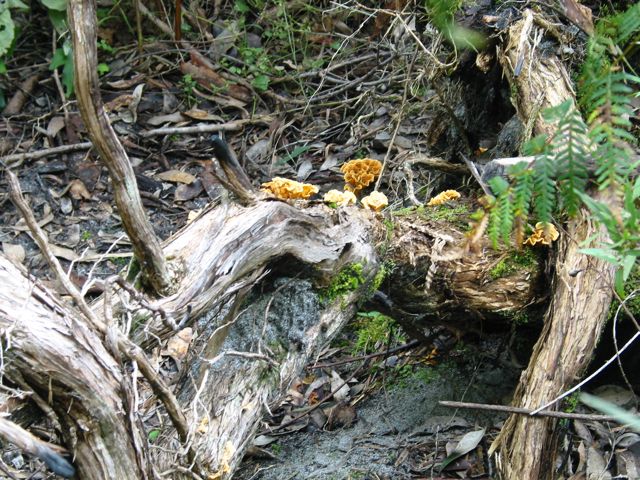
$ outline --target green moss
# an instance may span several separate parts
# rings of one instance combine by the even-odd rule
[[[366,282],[363,273],[364,268],[362,264],[358,263],[354,263],[346,266],[334,277],[330,285],[324,289],[321,290],[320,294],[321,300],[330,302],[343,295],[355,290]]]
[[[276,443],[275,443],[270,446],[270,447],[273,453],[277,455],[279,455],[282,451],[282,447],[280,444]]]
[[[413,206],[409,207],[408,207],[394,211],[392,214],[393,215],[397,217],[401,217],[416,214],[420,214],[424,212],[424,207],[422,206],[417,207]]]
[[[535,252],[530,249],[526,249],[519,252],[515,251],[498,262],[489,272],[490,278],[494,280],[508,276],[522,270],[530,270],[538,266],[538,259]]]
[[[457,225],[466,227],[470,211],[466,204],[456,203],[446,203],[440,206],[430,207],[421,206],[415,207],[409,207],[395,211],[391,214],[397,217],[416,215],[423,219],[435,222],[443,222],[452,223]]]
[[[356,340],[351,352],[355,355],[370,353],[375,350],[378,345],[388,343],[390,339],[395,342],[404,342],[405,338],[402,331],[393,318],[376,311],[369,312],[360,312],[357,314],[356,331]]]

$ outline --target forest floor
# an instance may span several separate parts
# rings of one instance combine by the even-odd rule
[[[183,21],[183,45],[167,40],[173,22],[160,11],[143,12],[142,45],[136,45],[137,32],[124,1],[99,9],[99,44],[102,94],[115,128],[133,164],[144,203],[158,235],[167,240],[208,204],[228,201],[216,177],[209,137],[221,134],[232,145],[256,186],[278,176],[315,184],[322,194],[343,184],[340,165],[353,158],[375,158],[385,165],[379,188],[389,197],[390,210],[419,205],[443,189],[454,188],[469,199],[482,196],[468,176],[434,170],[416,160],[416,154],[462,165],[457,153],[462,146],[471,148],[479,157],[518,155],[518,146],[501,139],[515,115],[496,55],[479,56],[453,50],[420,21],[425,14],[327,2],[264,2],[264,8],[255,14],[246,1],[213,2],[217,11],[188,11]],[[364,330],[362,318],[380,320],[376,305],[370,303],[317,362],[328,367],[313,366],[292,388],[283,404],[275,407],[237,479],[479,478],[492,475],[484,454],[503,416],[438,407],[439,399],[503,404],[518,381],[520,369],[506,343],[509,331],[482,335],[437,330],[435,344],[384,354],[408,342],[386,318],[382,335],[371,335],[361,350],[352,348]],[[101,280],[128,267],[132,253],[114,205],[108,175],[90,145],[73,97],[68,51],[51,39],[51,26],[43,6],[35,3],[22,20],[31,27],[21,32],[0,82],[3,107],[0,141],[2,167],[14,169],[56,256],[64,262],[74,283],[91,295],[101,294]],[[8,197],[5,178],[0,179],[0,240],[5,254],[64,295]],[[513,6],[482,1],[465,6],[456,16],[463,25],[481,25],[490,43],[518,12]],[[484,428],[484,433],[466,439],[468,450],[440,473],[441,462],[462,438]],[[346,394],[320,403],[310,415],[296,415],[319,402],[337,380],[348,379]],[[20,478],[25,469],[14,449],[5,450],[3,461]],[[537,329],[530,327],[515,354],[524,365]],[[57,60],[58,70],[49,70],[50,57]]]

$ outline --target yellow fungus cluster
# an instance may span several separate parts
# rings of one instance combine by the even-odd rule
[[[373,191],[371,194],[365,197],[361,201],[362,205],[366,208],[372,210],[376,212],[380,211],[388,205],[388,200],[386,196],[382,193],[378,191]]]
[[[262,190],[270,193],[280,199],[286,200],[289,199],[308,199],[319,191],[318,187],[310,184],[304,184],[296,181],[278,177],[274,177],[271,181],[262,184]]]
[[[553,224],[549,223],[538,222],[536,223],[534,232],[522,243],[525,245],[535,246],[536,244],[549,245],[559,237],[559,233]]]
[[[380,173],[382,169],[382,165],[380,161],[368,158],[352,160],[342,165],[341,171],[344,175],[345,183],[346,181],[345,190],[357,193],[364,188],[370,185]]]
[[[449,201],[458,199],[461,196],[460,193],[455,190],[446,190],[431,198],[427,204],[427,206],[438,206],[443,204]]]
[[[326,203],[332,203],[338,206],[345,206],[356,203],[356,198],[354,193],[350,191],[343,191],[335,190],[331,190],[324,195],[323,200]]]

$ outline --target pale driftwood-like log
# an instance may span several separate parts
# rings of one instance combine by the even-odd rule
[[[100,95],[100,86],[97,70],[97,46],[96,9],[95,0],[68,0],[67,11],[73,45],[74,71],[74,82],[79,109],[91,140],[109,171],[112,182],[115,201],[125,229],[132,243],[135,254],[150,285],[159,293],[166,293],[170,284],[170,280],[159,241],[144,210],[132,167],[125,151],[111,126]]]
[[[369,231],[376,222],[374,213],[356,209],[336,211],[322,205],[303,210],[279,201],[260,201],[248,207],[221,206],[204,214],[168,243],[165,253],[175,268],[178,290],[185,293],[166,298],[160,305],[169,314],[184,314],[188,324],[198,320],[199,335],[177,391],[190,426],[189,445],[196,453],[194,460],[205,473],[228,478],[250,440],[267,404],[276,401],[314,353],[339,330],[353,313],[354,304],[366,293],[359,291],[337,298],[311,317],[291,318],[282,326],[278,315],[268,323],[269,332],[257,331],[253,344],[244,324],[221,326],[228,316],[215,314],[255,280],[256,275],[268,268],[280,268],[284,275],[295,276],[307,269],[320,286],[345,265],[356,263],[362,265],[362,277],[371,279],[377,268],[376,257]],[[72,391],[76,403],[72,405],[54,389],[55,409],[63,426],[72,425],[75,418],[91,431],[66,439],[67,448],[76,456],[80,478],[145,478],[145,470],[130,465],[151,465],[175,478],[189,465],[184,458],[184,445],[179,441],[170,423],[164,424],[162,444],[166,448],[154,449],[154,463],[146,462],[147,450],[140,438],[147,438],[135,423],[126,422],[120,412],[127,410],[121,368],[101,345],[98,334],[93,332],[74,311],[60,317],[57,311],[66,311],[61,303],[56,309],[47,305],[55,301],[40,294],[29,297],[29,283],[3,258],[6,275],[0,277],[4,297],[0,297],[0,312],[13,312],[16,302],[34,309],[44,309],[43,313],[23,315],[31,320],[25,325],[8,313],[2,317],[3,338],[12,339],[4,358],[16,359],[4,373],[9,378],[23,374],[27,385],[46,397],[46,379],[62,385],[67,396]],[[126,476],[110,466],[121,453],[111,455],[111,443],[129,453],[120,463],[128,472]],[[156,342],[152,323],[136,335]],[[97,344],[89,358],[84,344],[84,332]],[[172,333],[159,320],[155,334]],[[117,416],[96,426],[96,420],[109,414]],[[35,350],[41,351],[37,364],[30,360]],[[127,427],[138,442],[127,441]],[[15,291],[23,292],[29,301],[15,295]],[[85,410],[96,410],[89,421]],[[24,333],[22,327],[43,332]],[[93,366],[91,361],[101,361],[104,367]],[[86,458],[93,450],[98,458]],[[46,299],[45,305],[39,305],[37,299]],[[76,364],[86,365],[85,371]]]
[[[545,315],[545,325],[511,403],[517,407],[535,409],[544,405],[570,387],[583,373],[591,358],[607,316],[611,300],[614,268],[609,263],[580,253],[579,247],[587,238],[606,241],[605,233],[593,225],[591,215],[582,211],[578,218],[569,221],[557,246],[551,303]],[[532,11],[526,10],[523,19],[510,27],[507,47],[501,59],[510,82],[517,92],[516,105],[524,123],[532,123],[535,134],[553,134],[553,126],[546,123],[540,113],[541,109],[557,105],[573,96],[568,74],[558,57],[540,52],[533,43],[535,24]],[[557,439],[554,433],[555,420],[516,415],[509,418],[491,448],[495,456],[500,477],[506,480],[525,478],[555,479],[555,460],[557,452]],[[617,201],[613,198],[602,198],[612,205]]]
[[[80,478],[92,479],[111,478],[134,479],[147,478],[138,460],[144,461],[144,457],[137,459],[134,440],[131,425],[124,414],[129,407],[123,399],[121,368],[105,349],[99,336],[89,328],[79,314],[65,305],[50,292],[40,286],[0,255],[0,329],[2,333],[3,371],[5,378],[33,391],[44,399],[49,399],[62,429],[60,433],[73,456]]]

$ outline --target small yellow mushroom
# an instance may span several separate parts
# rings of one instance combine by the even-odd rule
[[[378,191],[373,191],[371,194],[365,197],[361,201],[362,205],[366,208],[372,210],[376,212],[380,211],[388,205],[388,200],[386,196],[382,193]]]
[[[539,243],[543,245],[550,245],[551,243],[559,238],[559,233],[553,224],[549,223],[538,222],[536,223],[534,232],[523,242],[524,245],[528,245],[533,246]]]
[[[335,190],[331,190],[324,195],[323,201],[326,203],[333,203],[339,206],[345,206],[356,203],[356,197],[354,193],[350,191],[343,191]]]
[[[461,196],[460,193],[455,190],[447,190],[440,193],[434,197],[430,199],[426,206],[438,206],[443,204],[449,201],[458,199]]]
[[[344,174],[344,178],[346,183],[345,190],[357,193],[364,188],[370,185],[380,173],[382,169],[382,165],[380,161],[368,158],[352,160],[342,165],[341,170]]]
[[[318,187],[310,184],[305,184],[292,180],[279,177],[274,177],[271,182],[262,183],[262,190],[271,193],[278,198],[283,200],[290,199],[307,199],[319,191]]]

